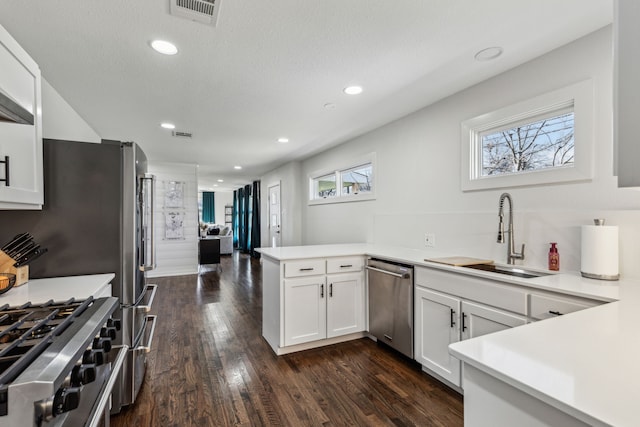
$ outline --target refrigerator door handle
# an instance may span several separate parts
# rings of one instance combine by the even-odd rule
[[[150,295],[147,301],[146,299],[146,304],[135,306],[136,309],[142,311],[146,313],[150,311],[153,303],[158,286],[154,284],[149,284],[145,286],[143,297],[142,299],[144,300],[144,295],[145,297],[148,292]]]
[[[141,270],[144,271],[153,270],[156,265],[156,251],[155,244],[154,215],[155,195],[154,191],[155,183],[155,176],[151,174],[145,174],[143,180],[147,182],[147,187],[149,192],[148,215],[149,224],[144,224],[143,228],[146,229],[149,227],[150,250],[151,254],[150,264],[148,262],[145,255],[144,265],[141,266]],[[145,211],[142,217],[146,220],[147,216]],[[143,192],[145,187],[143,185]]]

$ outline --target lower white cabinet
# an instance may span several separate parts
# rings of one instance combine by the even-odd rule
[[[459,330],[457,326],[461,303],[460,299],[420,287],[415,287],[415,315],[414,358],[424,366],[454,384],[459,385],[460,381],[460,362],[449,354],[448,349],[449,344],[456,342],[460,340]]]
[[[461,386],[461,362],[449,354],[448,347],[451,343],[526,324],[527,318],[490,307],[464,300],[460,298],[417,286],[415,290],[415,334],[414,338],[415,352],[415,359],[428,369],[456,386]]]
[[[364,330],[364,287],[361,273],[351,273],[288,279],[284,279],[284,345],[288,346],[340,336]]]
[[[328,290],[327,305],[327,338],[330,338],[363,331],[365,327],[365,318],[364,303],[365,299],[364,290],[364,283],[362,273],[327,275]]]
[[[490,307],[471,302],[463,301],[461,313],[461,336],[463,340],[480,336],[510,328],[523,325],[527,323],[526,318]]]
[[[284,345],[288,346],[326,338],[326,313],[325,276],[313,276],[304,278],[284,279]]]

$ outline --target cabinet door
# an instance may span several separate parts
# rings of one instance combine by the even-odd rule
[[[480,336],[526,324],[526,318],[505,312],[497,309],[469,302],[463,300],[461,308],[462,312],[461,319],[461,335],[463,340]]]
[[[458,319],[460,311],[461,300],[456,298],[416,286],[415,291],[415,337],[414,341],[415,351],[415,359],[424,366],[457,386],[460,386],[460,370],[461,362],[450,355],[448,349],[449,344],[459,341]]]
[[[364,322],[365,318],[364,307],[364,294],[363,275],[360,273],[354,274],[331,275],[327,276],[328,291],[327,308],[327,337],[329,338],[356,332],[360,332],[364,330]]]
[[[326,292],[325,275],[284,280],[284,345],[288,346],[322,339],[326,338]]]
[[[0,209],[39,209],[43,203],[43,173],[41,115],[41,76],[38,66],[6,31],[0,26],[0,91],[9,98],[33,115],[33,124],[19,124],[0,120],[0,162],[0,180],[9,177],[9,186],[4,181],[0,182]],[[5,160],[6,156],[9,162],[8,172]]]

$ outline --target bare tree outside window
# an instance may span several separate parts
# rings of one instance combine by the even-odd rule
[[[487,133],[481,136],[482,150],[482,176],[490,176],[557,167],[572,166],[574,162],[574,112],[569,112],[515,127]]]

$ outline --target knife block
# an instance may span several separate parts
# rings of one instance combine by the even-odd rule
[[[29,276],[29,270],[28,265],[17,267],[12,266],[17,262],[8,255],[2,251],[0,251],[0,273],[11,273],[16,275],[16,281],[13,287],[19,286],[28,282]]]

